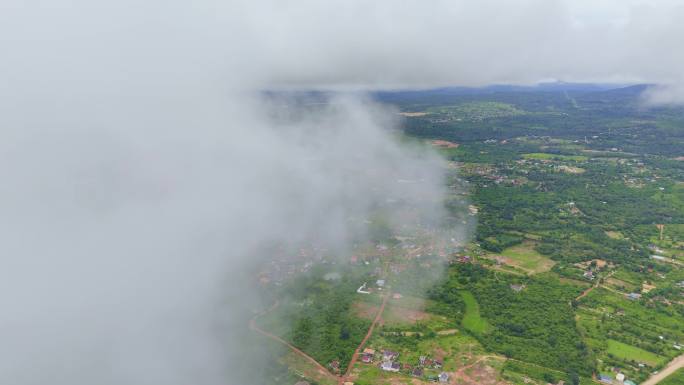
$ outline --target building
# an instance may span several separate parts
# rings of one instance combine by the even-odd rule
[[[424,371],[422,367],[417,367],[413,370],[412,375],[415,377],[421,377],[424,375]]]
[[[611,376],[607,374],[599,374],[599,381],[603,383],[610,384],[612,384],[612,380],[613,380]]]
[[[620,382],[623,382],[625,379],[625,375],[622,373],[618,373],[616,376],[616,380]]]
[[[519,292],[523,290],[525,286],[520,284],[511,284],[510,286],[511,290],[516,291],[514,292]]]
[[[399,353],[397,352],[388,350],[384,350],[383,353],[383,360],[386,361],[394,361],[397,357],[398,359]]]
[[[441,372],[438,378],[439,382],[445,383],[448,382],[449,378],[449,377],[448,373],[445,372]]]
[[[401,368],[401,367],[400,363],[396,362],[392,362],[386,361],[381,364],[381,369],[385,371],[392,372],[399,372]]]

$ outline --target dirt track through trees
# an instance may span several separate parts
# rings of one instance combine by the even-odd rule
[[[252,330],[264,336],[280,343],[286,346],[294,352],[304,358],[311,363],[323,374],[327,376],[336,377],[331,373],[323,366],[317,361],[313,358],[294,346],[277,336],[267,332],[257,326],[256,323],[257,318],[266,314],[273,310],[277,307],[279,303],[277,301],[273,306],[264,312],[259,314],[250,320],[249,325],[250,330]]]
[[[339,378],[338,384],[343,385],[347,379],[353,368],[358,358],[359,354],[371,336],[375,327],[380,320],[388,300],[392,294],[390,291],[386,292],[382,303],[366,335],[359,345],[356,349],[348,366],[343,376]]]

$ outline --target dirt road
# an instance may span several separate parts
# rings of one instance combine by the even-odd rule
[[[653,375],[648,379],[640,385],[654,385],[661,381],[668,376],[673,373],[677,370],[684,367],[684,353],[674,359],[669,363],[661,370],[657,374]]]
[[[388,300],[392,295],[391,291],[386,292],[382,303],[366,335],[359,345],[356,349],[348,366],[343,376],[339,378],[338,384],[343,385],[347,379],[353,368],[358,358],[359,354],[372,334],[375,327],[380,320]]]

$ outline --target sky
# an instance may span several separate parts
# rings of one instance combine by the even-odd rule
[[[140,384],[259,384],[239,361],[246,321],[261,304],[246,291],[256,263],[269,259],[256,251],[267,242],[304,242],[314,237],[339,251],[347,250],[354,228],[348,218],[365,216],[371,207],[395,193],[438,219],[444,194],[444,164],[435,154],[399,143],[391,132],[399,125],[395,112],[361,97],[339,96],[314,114],[282,114],[280,107],[259,97],[260,90],[307,88],[345,90],[416,88],[453,85],[530,84],[543,80],[650,83],[649,103],[684,103],[684,52],[681,48],[684,8],[675,1],[561,1],[539,0],[418,1],[304,0],[255,1],[7,0],[0,2],[0,214],[0,383],[21,385]],[[423,180],[420,188],[388,189],[404,173]]]

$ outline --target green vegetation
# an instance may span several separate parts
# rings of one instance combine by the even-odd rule
[[[486,321],[481,317],[478,303],[473,294],[466,290],[460,292],[465,305],[465,314],[462,321],[462,324],[465,329],[475,334],[481,335],[489,329],[489,326]]]
[[[395,234],[379,214],[369,219],[371,246],[358,247],[370,257],[370,265],[358,264],[344,271],[339,281],[324,281],[314,268],[304,279],[274,289],[281,301],[280,309],[261,320],[264,326],[293,342],[325,364],[335,359],[345,362],[375,313],[363,314],[358,304],[377,311],[382,296],[355,294],[356,285],[373,281],[386,270],[387,289],[404,297],[390,300],[380,325],[369,342],[371,348],[397,350],[402,364],[415,365],[421,355],[444,357],[444,370],[453,372],[487,355],[486,363],[495,373],[492,382],[504,380],[513,384],[540,383],[592,384],[592,375],[617,369],[637,384],[681,352],[684,332],[684,161],[676,159],[684,156],[684,108],[644,108],[639,103],[640,86],[614,90],[523,91],[508,89],[480,92],[402,92],[377,94],[379,100],[396,105],[400,110],[427,112],[404,116],[404,141],[425,142],[444,140],[459,144],[455,147],[435,149],[449,162],[447,185],[452,188],[446,202],[449,223],[474,224],[474,237],[462,250],[439,252],[442,246],[424,234]],[[383,372],[376,364],[358,364],[356,383],[363,385],[408,382],[409,370],[402,369],[398,374]],[[668,385],[683,383],[681,370],[662,383]],[[440,372],[431,368],[422,380],[432,378]],[[378,252],[379,244],[390,246],[386,252]]]
[[[368,320],[359,318],[354,315],[351,306],[356,290],[363,281],[349,272],[340,272],[340,278],[336,280],[327,280],[323,278],[328,272],[322,268],[317,268],[308,275],[292,281],[282,292],[284,298],[279,307],[261,320],[260,325],[265,329],[279,334],[291,341],[296,346],[325,365],[337,360],[343,369],[348,363],[354,350],[363,337],[370,324]]]
[[[526,154],[522,154],[523,159],[547,160],[558,160],[565,161],[584,162],[588,160],[588,156],[578,155],[564,155],[560,154],[540,153],[530,153]]]
[[[539,253],[535,248],[536,244],[530,241],[528,241],[521,244],[504,249],[500,254],[510,260],[511,264],[524,270],[530,273],[549,271],[553,266],[555,262]]]
[[[462,104],[434,107],[430,107],[427,111],[433,114],[439,114],[443,119],[460,121],[461,120],[473,120],[477,121],[486,119],[497,118],[520,115],[524,115],[526,112],[519,109],[511,104],[496,102],[471,102]]]
[[[634,346],[628,345],[619,341],[608,339],[607,344],[608,344],[607,353],[621,359],[632,361],[642,362],[650,365],[651,366],[656,366],[663,363],[664,358],[658,355]]]

